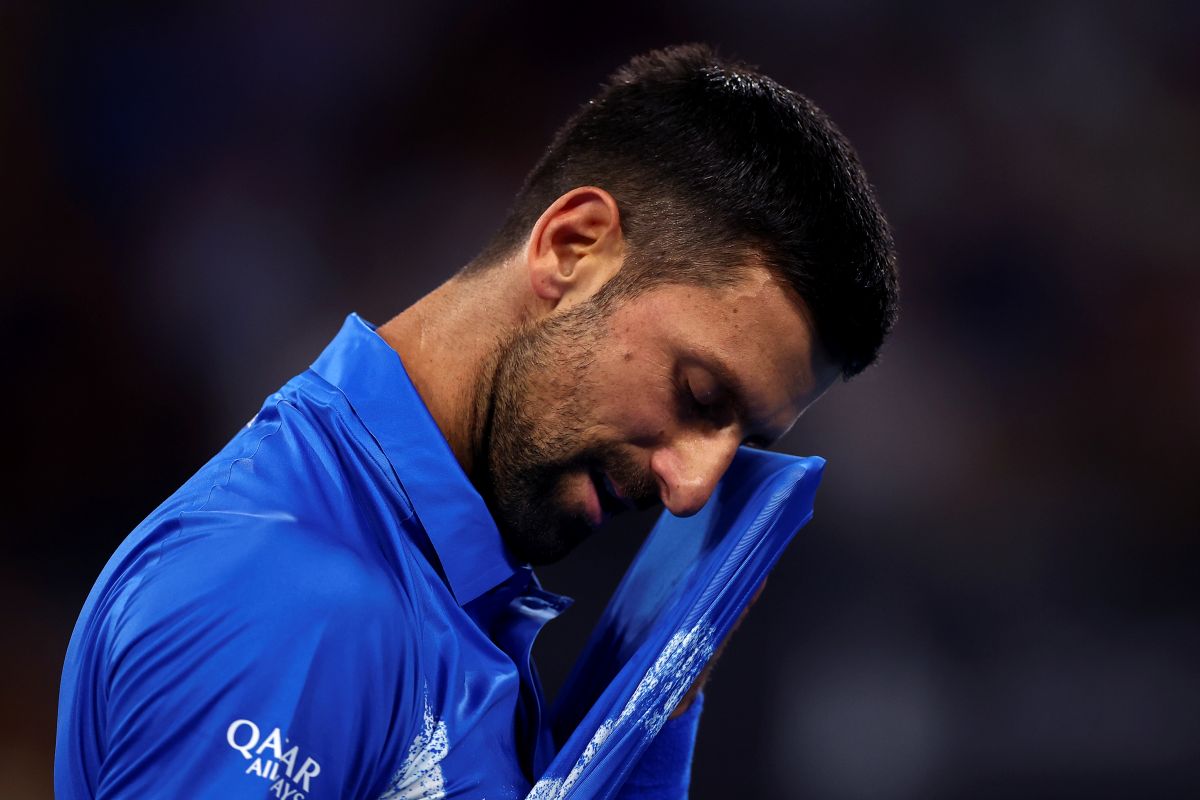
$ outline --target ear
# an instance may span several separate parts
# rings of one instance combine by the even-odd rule
[[[545,210],[533,227],[526,248],[524,261],[533,293],[544,312],[563,310],[591,296],[618,271],[624,257],[624,242],[617,202],[607,191],[597,187],[587,186],[573,189],[561,196]]]

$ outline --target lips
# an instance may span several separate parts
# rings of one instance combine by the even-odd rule
[[[634,504],[623,496],[619,489],[613,484],[606,472],[595,469],[589,473],[598,498],[604,519],[633,508]]]

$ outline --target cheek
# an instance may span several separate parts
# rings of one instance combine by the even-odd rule
[[[672,410],[675,406],[674,385],[654,376],[640,375],[630,371],[597,388],[600,394],[592,408],[594,419],[607,433],[608,438],[617,438],[639,444],[662,435],[672,419]]]

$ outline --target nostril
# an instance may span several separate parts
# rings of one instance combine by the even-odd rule
[[[671,494],[668,486],[666,482],[663,478],[656,476],[656,481],[658,485],[658,489],[659,499],[663,506],[669,509],[671,505]]]

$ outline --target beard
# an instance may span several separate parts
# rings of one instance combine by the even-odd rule
[[[587,431],[594,426],[594,401],[600,388],[592,373],[597,351],[607,336],[607,309],[591,299],[570,310],[523,326],[496,350],[488,401],[480,397],[488,411],[482,437],[483,462],[486,466],[482,490],[507,547],[518,560],[537,565],[558,561],[593,532],[593,524],[582,507],[570,508],[565,499],[569,478],[607,474],[638,507],[648,507],[658,500],[655,480],[616,442],[590,439]],[[479,394],[489,394],[482,385]]]

